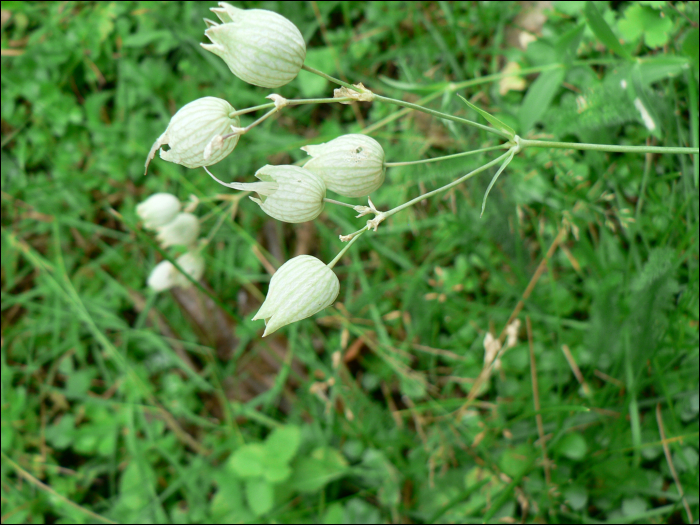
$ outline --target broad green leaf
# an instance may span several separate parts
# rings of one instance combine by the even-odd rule
[[[148,505],[151,499],[151,495],[155,493],[156,476],[149,464],[133,459],[127,466],[123,472],[119,481],[119,499],[122,505],[129,509],[138,510]]]
[[[637,4],[633,3],[625,11],[624,18],[619,21],[618,26],[620,32],[624,38],[630,41],[635,41],[642,36],[646,45],[651,48],[656,48],[665,45],[669,40],[670,33],[673,28],[673,21],[668,17],[661,17],[657,10]]]
[[[512,139],[515,135],[515,131],[509,126],[494,116],[472,104],[465,98],[458,94],[456,95],[470,108],[476,111],[483,117],[492,125],[497,129],[506,133]]]
[[[266,461],[266,450],[263,445],[254,443],[243,446],[234,452],[229,461],[230,466],[235,474],[242,478],[261,477],[264,473],[264,469]]]
[[[585,30],[585,24],[581,24],[573,29],[565,33],[558,38],[555,46],[560,63],[561,62],[569,63],[576,58],[578,48]]]
[[[588,501],[588,493],[585,487],[578,485],[570,485],[564,489],[563,494],[566,502],[572,510],[577,511],[584,509]]]
[[[520,445],[517,447],[505,450],[499,459],[498,464],[501,470],[509,476],[515,478],[523,475],[529,469],[533,459],[533,455],[537,451],[528,445]]]
[[[292,488],[301,492],[316,492],[332,481],[341,477],[347,473],[347,463],[341,453],[334,449],[325,447],[320,447],[313,451],[311,456],[304,457],[295,462],[294,467],[294,474],[290,481]]]
[[[585,438],[579,433],[568,433],[556,444],[556,451],[570,459],[576,461],[580,461],[585,457],[588,450]]]
[[[620,43],[607,23],[600,14],[593,2],[587,1],[585,9],[585,14],[589,26],[598,39],[609,49],[621,57],[631,61],[633,58],[625,48]]]
[[[285,463],[276,462],[276,463],[269,462],[264,469],[264,478],[271,483],[279,483],[284,481],[290,477],[292,471],[290,467]]]
[[[642,84],[646,86],[658,81],[674,77],[678,75],[685,69],[689,67],[689,61],[684,57],[664,55],[661,55],[652,57],[641,59],[636,66],[639,70]]]
[[[301,431],[298,426],[288,425],[287,426],[279,427],[273,430],[266,440],[265,445],[268,456],[275,461],[286,464],[293,458],[296,453],[301,442]]]
[[[217,482],[219,487],[211,502],[210,512],[212,517],[216,523],[242,522],[242,523],[249,522],[253,519],[253,516],[244,503],[243,494],[243,489],[240,483],[234,479],[227,479],[224,483]]]
[[[257,516],[261,516],[271,510],[274,503],[274,486],[270,483],[261,479],[250,479],[245,482],[245,487],[246,499],[251,510]]]
[[[530,87],[523,101],[519,112],[520,130],[522,134],[527,133],[541,118],[549,107],[555,95],[563,82],[566,72],[564,68],[542,72]]]

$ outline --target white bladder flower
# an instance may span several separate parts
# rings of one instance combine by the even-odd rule
[[[200,229],[199,222],[196,216],[190,213],[179,213],[173,220],[165,225],[158,228],[157,238],[162,247],[165,248],[176,245],[192,246],[198,237]]]
[[[226,183],[221,181],[208,172],[216,181],[225,186],[244,191],[252,191],[258,193],[259,198],[251,197],[268,215],[283,222],[298,223],[315,219],[324,210],[324,200],[326,193],[326,186],[321,178],[309,171],[302,168],[290,165],[275,166],[267,165],[258,170],[255,175],[262,182],[248,183]]]
[[[181,207],[181,203],[174,195],[167,193],[157,193],[152,195],[147,199],[136,207],[137,214],[143,221],[144,227],[148,229],[155,229],[164,225],[173,220],[180,211]]]
[[[300,148],[313,157],[303,167],[316,174],[323,179],[328,189],[346,197],[362,197],[368,195],[380,187],[384,181],[386,169],[384,165],[385,154],[380,144],[374,139],[365,135],[357,134],[347,134],[339,137],[329,142],[317,145],[310,145]]]
[[[339,292],[339,280],[333,271],[325,264],[317,258],[305,254],[291,259],[281,266],[272,277],[266,299],[252,320],[264,319],[266,326],[263,337],[271,334],[283,326],[309,317],[330,305],[336,299]]]
[[[152,290],[159,292],[169,289],[175,286],[184,287],[190,286],[192,283],[186,276],[179,272],[175,266],[170,261],[164,260],[157,265],[152,271],[148,278],[147,283]],[[204,260],[202,256],[194,252],[187,252],[176,259],[176,262],[184,272],[191,276],[193,279],[198,281],[202,277],[204,270]]]
[[[172,117],[166,130],[155,142],[150,151],[145,164],[146,173],[150,162],[154,158],[156,151],[160,150],[160,157],[164,160],[182,165],[189,168],[194,168],[216,164],[231,153],[238,141],[239,135],[235,134],[225,139],[221,138],[227,134],[231,134],[232,129],[240,126],[239,116],[229,117],[235,110],[227,101],[214,97],[204,97],[191,102],[183,107]],[[160,148],[166,144],[170,147],[167,151]],[[213,149],[210,143],[217,145]]]
[[[257,9],[243,10],[221,1],[219,7],[211,9],[223,23],[218,23],[204,19],[208,26],[205,32],[212,44],[201,44],[203,48],[215,54],[224,60],[233,74],[250,84],[262,87],[273,88],[283,86],[295,78],[303,65],[306,53],[305,42],[298,28],[286,18],[274,12]]]

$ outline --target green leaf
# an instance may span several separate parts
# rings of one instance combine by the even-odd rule
[[[278,462],[287,463],[293,458],[296,453],[301,442],[301,431],[298,426],[289,425],[274,429],[265,442],[265,446],[268,456]]]
[[[226,479],[224,483],[217,482],[219,487],[211,502],[210,512],[215,523],[220,523],[239,522],[243,523],[250,522],[253,518],[253,516],[246,506],[243,499],[243,490],[241,485],[236,479]]]
[[[250,508],[255,515],[259,517],[270,511],[274,503],[274,486],[265,480],[259,479],[250,479],[245,482],[245,487],[246,499]]]
[[[347,462],[340,452],[334,449],[326,447],[321,447],[314,450],[310,457],[304,457],[299,459],[294,466],[294,475],[291,480],[291,484],[292,488],[301,492],[306,492],[311,493],[319,490],[332,481],[341,477],[347,473]]]
[[[699,49],[700,31],[696,28],[690,30],[686,35],[683,41],[681,48],[684,55],[691,59],[693,64],[697,65],[699,57]]]
[[[560,454],[574,461],[580,461],[585,457],[588,449],[585,438],[579,433],[568,433],[556,444],[556,451]]]
[[[569,485],[563,492],[563,494],[566,502],[573,511],[580,511],[586,507],[588,500],[588,494],[585,487],[578,485]]]
[[[623,19],[619,21],[618,27],[623,37],[628,40],[634,41],[643,35],[645,44],[651,48],[655,48],[660,47],[668,43],[670,35],[669,34],[673,28],[673,22],[667,17],[661,17],[659,11],[637,4],[632,4],[626,10]]]
[[[686,58],[678,56],[661,55],[642,59],[635,66],[639,68],[640,75],[642,84],[646,86],[664,79],[673,78],[689,67],[689,62]]]
[[[555,48],[560,62],[568,63],[572,61],[576,58],[578,48],[585,30],[585,24],[581,24],[560,36],[557,41]]]
[[[235,474],[242,478],[260,477],[264,474],[264,470],[266,463],[266,449],[260,444],[248,444],[240,448],[234,452],[229,461],[230,466]]]
[[[504,132],[512,139],[515,135],[515,131],[509,126],[494,116],[472,104],[465,98],[458,94],[456,95],[470,108],[476,111],[483,117],[493,126],[497,129]]]
[[[516,478],[525,474],[530,467],[533,460],[532,454],[536,453],[531,446],[524,445],[520,445],[514,448],[508,449],[500,456],[498,463],[501,470],[510,477]]]
[[[336,502],[328,506],[322,520],[323,525],[340,525],[346,523],[345,518],[345,513],[342,505]]]
[[[620,43],[607,23],[600,14],[593,2],[588,1],[584,11],[589,26],[598,39],[609,49],[624,59],[632,61],[633,57],[629,53]]]
[[[547,110],[564,79],[567,70],[563,68],[542,72],[530,87],[523,101],[519,112],[520,130],[522,134],[527,132],[540,120]]]
[[[284,481],[290,477],[291,473],[291,469],[287,464],[281,463],[274,463],[270,462],[264,469],[264,475],[265,479],[271,483],[279,483]]]

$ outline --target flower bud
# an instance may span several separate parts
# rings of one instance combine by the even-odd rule
[[[170,261],[164,260],[155,266],[148,277],[147,284],[150,288],[156,292],[164,291],[171,288],[176,285],[175,278],[177,274],[177,270]]]
[[[154,143],[149,153],[145,166],[147,172],[148,166],[158,149],[167,144],[170,149],[160,151],[160,157],[164,160],[182,165],[188,168],[194,168],[216,164],[231,153],[238,141],[240,135],[234,135],[222,140],[215,149],[210,146],[205,159],[205,150],[212,141],[220,136],[231,132],[231,127],[240,127],[240,119],[236,116],[232,118],[228,116],[236,110],[227,101],[214,97],[204,97],[191,102],[183,107],[172,117],[166,130]]]
[[[193,252],[187,252],[176,259],[177,264],[182,268],[182,270],[196,281],[200,280],[204,271],[204,258],[199,253]],[[186,287],[192,284],[184,275],[179,272],[178,271],[175,280],[177,286]]]
[[[163,226],[174,219],[181,209],[180,201],[174,195],[167,193],[156,193],[137,206],[136,209],[137,214],[143,221],[145,229],[154,229]]]
[[[324,144],[307,146],[300,148],[313,157],[304,165],[304,169],[311,171],[323,179],[328,189],[346,197],[362,197],[368,195],[380,187],[385,179],[384,152],[380,144],[374,139],[365,135],[357,134],[344,135]]]
[[[267,336],[283,326],[309,317],[330,305],[336,299],[339,292],[339,280],[333,271],[319,259],[305,254],[294,258],[282,265],[272,277],[266,299],[260,309],[253,318],[253,320],[265,319],[266,327],[263,337]]]
[[[222,58],[229,67],[233,74],[246,82],[260,87],[273,88],[283,86],[295,78],[303,65],[306,53],[305,42],[298,28],[286,18],[274,12],[257,9],[246,10],[234,7],[224,2],[219,2],[220,7],[211,9],[223,23],[219,24],[205,19],[208,26],[204,33],[213,44],[200,44],[206,49]]]
[[[241,190],[257,192],[260,198],[251,197],[268,215],[283,222],[298,223],[315,219],[323,211],[326,187],[321,179],[313,173],[302,168],[290,165],[277,166],[267,165],[257,171],[255,176],[263,182],[249,183],[229,183],[230,187]]]
[[[157,239],[163,248],[176,245],[192,246],[198,237],[200,228],[198,218],[190,213],[179,213],[172,221],[163,226],[158,229]]]
[[[177,268],[169,261],[166,260],[159,263],[152,271],[148,278],[147,283],[150,288],[157,292],[163,291],[171,288],[175,286],[186,287],[191,285],[190,280],[177,270]],[[204,260],[202,256],[196,253],[188,252],[176,259],[177,264],[189,275],[195,280],[201,279],[204,269]]]

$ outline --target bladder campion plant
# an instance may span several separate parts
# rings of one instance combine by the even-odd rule
[[[237,111],[228,101],[212,97],[205,97],[186,104],[172,118],[164,133],[156,140],[147,157],[146,169],[159,149],[161,159],[191,168],[202,167],[215,180],[226,187],[258,194],[251,198],[266,213],[279,221],[297,223],[313,220],[321,214],[326,203],[349,207],[358,212],[357,217],[373,215],[358,231],[339,237],[346,244],[328,265],[309,255],[298,256],[283,264],[272,278],[267,297],[253,319],[263,319],[267,325],[263,337],[290,323],[310,317],[334,302],[340,290],[339,280],[332,270],[350,246],[369,230],[376,231],[383,221],[410,206],[445,191],[490,168],[499,166],[484,195],[481,211],[482,216],[489,192],[515,155],[527,148],[558,148],[615,152],[660,153],[698,153],[698,148],[606,145],[529,140],[519,137],[511,127],[461,97],[464,103],[488,121],[489,126],[414,104],[376,94],[361,84],[352,85],[305,65],[306,46],[301,34],[294,24],[277,13],[258,9],[244,10],[222,2],[212,10],[222,23],[206,20],[205,36],[212,42],[201,46],[223,59],[233,74],[248,83],[265,88],[279,88],[293,80],[302,68],[338,85],[332,98],[304,99],[287,99],[278,94],[269,94],[271,102]],[[365,135],[347,134],[325,143],[302,148],[310,157],[304,166],[262,166],[255,175],[259,182],[222,182],[207,169],[229,155],[237,145],[240,137],[288,106],[354,102],[392,104],[479,129],[497,136],[503,144],[436,158],[405,162],[386,162],[383,148],[378,141]],[[387,167],[431,162],[470,155],[494,150],[504,150],[498,157],[455,180],[387,211],[378,210],[368,196],[383,184]],[[162,247],[181,244],[193,247],[199,233],[196,216],[179,212],[179,202],[162,194],[156,194],[140,205],[138,212],[147,227],[156,229]],[[179,270],[196,280],[201,277],[204,266],[200,248],[192,248],[177,261],[179,268],[164,260],[153,271],[147,283],[156,291],[189,283]],[[354,205],[326,198],[327,189],[350,198],[368,197],[368,205]],[[240,127],[239,115],[267,110],[262,116],[246,127]]]

